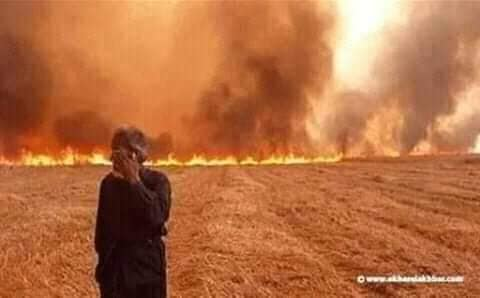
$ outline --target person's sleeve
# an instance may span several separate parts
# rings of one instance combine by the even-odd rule
[[[171,206],[172,200],[172,191],[171,184],[167,176],[162,174],[161,180],[163,185],[162,194],[161,200],[166,202],[166,214],[165,221],[168,221],[170,213]]]
[[[146,221],[152,227],[163,225],[166,220],[168,220],[170,203],[170,185],[165,182],[169,180],[161,174],[157,172],[153,173],[152,182],[150,188],[148,187],[141,181],[131,184],[132,213],[133,211],[135,213],[136,217]]]
[[[98,253],[105,251],[105,242],[104,225],[105,199],[106,193],[105,188],[105,184],[104,180],[101,181],[99,195],[97,212],[96,217],[96,222],[94,240],[95,251]]]

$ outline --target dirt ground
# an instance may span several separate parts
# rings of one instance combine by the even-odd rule
[[[344,161],[336,164],[285,166],[190,168],[162,168],[171,178],[174,189],[174,199],[168,244],[169,272],[169,290],[172,297],[480,297],[480,158],[472,156],[450,157],[413,157],[402,159],[377,159]],[[95,258],[92,242],[99,180],[110,170],[106,167],[18,168],[0,167],[0,297],[94,297],[98,294],[92,277]],[[464,284],[357,284],[357,275],[381,275],[385,274],[409,274],[464,275]]]

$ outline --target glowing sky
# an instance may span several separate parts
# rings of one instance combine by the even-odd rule
[[[369,68],[375,55],[376,48],[381,40],[382,29],[387,25],[397,21],[401,18],[402,6],[399,0],[338,0],[338,6],[340,23],[336,48],[335,53],[335,77],[339,84],[349,87],[358,87],[368,78]]]

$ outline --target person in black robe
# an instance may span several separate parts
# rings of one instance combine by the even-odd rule
[[[101,181],[95,232],[95,249],[98,255],[98,262],[95,272],[95,278],[99,284],[101,298],[158,298],[167,296],[166,253],[163,238],[167,235],[166,222],[168,221],[171,202],[171,188],[170,183],[166,175],[160,172],[148,169],[142,166],[147,157],[147,143],[144,134],[138,129],[131,127],[122,127],[115,132],[112,142],[112,154],[113,170]]]

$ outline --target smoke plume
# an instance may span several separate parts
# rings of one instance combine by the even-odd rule
[[[324,145],[334,143],[336,147],[346,151],[352,147],[362,145],[365,152],[371,151],[383,153],[388,146],[393,147],[396,152],[405,154],[413,151],[423,142],[428,142],[430,150],[443,151],[464,152],[472,146],[480,127],[473,121],[479,114],[471,114],[464,118],[456,116],[459,103],[463,101],[462,94],[475,85],[476,79],[476,63],[480,33],[480,3],[469,1],[427,1],[409,3],[409,14],[404,24],[388,27],[383,36],[383,45],[378,52],[370,53],[376,57],[372,75],[362,90],[345,90],[329,99],[330,103],[321,120],[323,124],[321,132]],[[378,144],[379,139],[369,139],[373,121],[376,125],[373,129],[383,135],[388,135],[391,142]],[[442,122],[455,117],[457,122],[446,130]],[[471,105],[478,105],[478,101],[473,101]]]
[[[54,125],[54,131],[57,137],[58,141],[63,148],[67,147],[74,148],[80,152],[87,154],[97,149],[106,149],[109,145],[113,130],[110,123],[100,117],[96,113],[89,111],[79,111],[79,112],[57,119]]]
[[[12,155],[21,148],[22,144],[21,136],[28,134],[34,134],[36,130],[42,123],[48,103],[48,98],[50,90],[50,84],[49,71],[42,57],[38,55],[30,43],[20,37],[6,34],[0,34],[0,139],[1,145],[6,155]]]
[[[218,66],[210,88],[201,96],[191,123],[195,147],[210,154],[221,154],[230,153],[235,155],[285,153],[292,152],[301,153],[310,146],[305,124],[311,110],[310,99],[320,97],[331,75],[332,69],[332,53],[327,41],[328,34],[333,24],[332,16],[328,12],[320,10],[313,2],[224,2],[212,4],[210,12],[223,47],[222,57]]]
[[[193,1],[103,2],[93,5],[88,2],[6,2],[0,3],[0,156],[15,157],[24,149],[55,154],[67,147],[85,153],[98,149],[107,150],[113,128],[121,124],[131,124],[143,129],[150,139],[153,158],[164,157],[171,153],[187,158],[195,154],[267,157],[272,154],[320,154],[332,151],[349,155],[370,154],[410,153],[427,144],[431,152],[449,151],[465,152],[472,147],[480,131],[478,101],[473,91],[478,83],[480,24],[480,4],[472,1],[446,1],[408,2],[408,14],[403,22],[387,27],[379,37],[381,48],[370,53],[375,58],[371,75],[359,89],[340,88],[334,76],[335,43],[339,20],[334,4],[321,1],[233,1],[197,2]]]
[[[367,127],[367,119],[372,116],[375,108],[372,96],[358,91],[345,91],[334,96],[328,101],[326,101],[324,106],[325,114],[323,117],[322,138],[328,142],[333,143],[333,151],[341,153],[345,155],[350,155],[352,148],[363,141],[365,137],[364,132]]]
[[[462,2],[439,1],[435,2],[416,2],[411,14],[408,27],[392,34],[391,48],[385,50],[385,54],[379,62],[379,79],[384,78],[384,97],[394,99],[402,111],[403,121],[400,137],[401,152],[409,152],[422,140],[427,138],[429,129],[435,130],[436,121],[441,117],[454,113],[457,102],[456,97],[472,83],[475,76],[473,65],[478,41],[480,37],[480,20],[477,16],[480,12],[480,3],[468,1]]]

